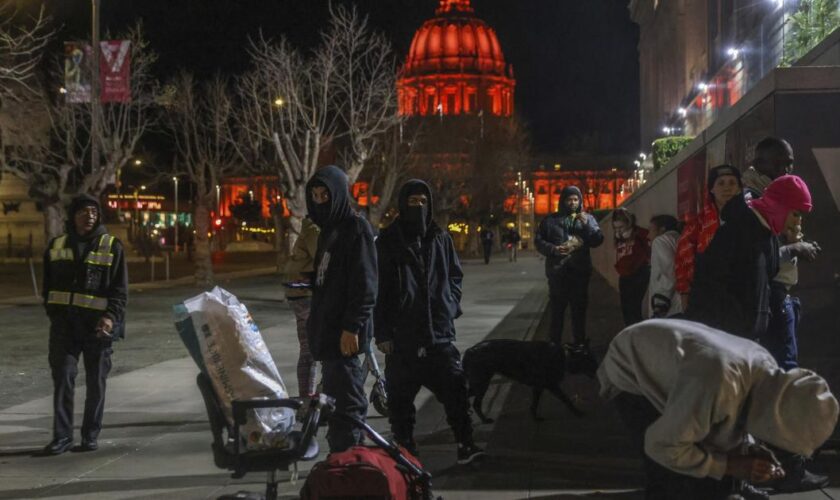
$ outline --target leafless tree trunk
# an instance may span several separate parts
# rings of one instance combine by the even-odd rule
[[[25,181],[30,189],[30,195],[47,207],[57,204],[62,207],[74,196],[84,193],[99,197],[107,187],[115,183],[118,172],[134,154],[141,138],[155,123],[154,108],[158,87],[151,75],[151,68],[158,57],[150,51],[142,35],[142,27],[138,24],[124,36],[131,42],[132,69],[131,100],[126,103],[103,103],[100,107],[100,143],[104,158],[97,170],[92,170],[90,161],[91,107],[83,104],[66,103],[63,97],[48,90],[63,79],[63,60],[51,76],[53,82],[38,87],[37,94],[28,101],[26,107],[31,116],[25,133],[29,135],[27,142],[8,148],[5,170]],[[44,210],[46,237],[51,238],[61,233],[63,225],[63,208]],[[44,123],[43,130],[35,124]]]
[[[215,187],[223,178],[235,174],[242,164],[235,147],[236,142],[234,113],[229,84],[221,76],[203,84],[197,84],[191,75],[185,73],[178,76],[174,82],[174,97],[168,104],[168,119],[170,132],[174,140],[178,162],[184,169],[175,173],[187,175],[195,187],[194,213],[195,223],[195,284],[206,286],[213,284],[213,273],[210,248],[210,211],[215,199]]]

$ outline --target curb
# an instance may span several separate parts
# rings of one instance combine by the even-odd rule
[[[186,285],[193,285],[194,276],[188,276],[166,281],[166,280],[136,283],[129,284],[129,291],[138,292],[142,292],[146,290],[155,290],[171,288]],[[214,274],[214,281],[218,284],[220,281],[274,274],[278,271],[276,266],[259,268],[241,271],[235,271],[226,273]],[[0,306],[38,305],[43,300],[39,297],[29,296],[22,296],[12,298],[0,299]]]

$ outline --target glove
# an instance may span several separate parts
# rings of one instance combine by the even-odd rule
[[[387,355],[393,353],[393,342],[391,341],[383,341],[385,342],[377,343],[376,345],[378,350],[382,353]]]
[[[671,300],[664,296],[659,294],[655,294],[651,299],[651,303],[652,315],[655,318],[664,318],[667,314],[670,309],[671,305]]]

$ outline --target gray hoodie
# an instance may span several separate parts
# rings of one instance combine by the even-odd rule
[[[726,471],[727,452],[741,445],[749,434],[762,441],[797,454],[810,455],[833,433],[838,417],[838,403],[824,379],[809,370],[795,369],[786,372],[780,369],[771,355],[757,343],[710,328],[702,324],[683,320],[653,319],[628,327],[615,337],[598,372],[602,397],[611,398],[621,392],[644,396],[662,415],[648,427],[645,437],[645,453],[657,463],[676,472],[696,477],[722,478]]]

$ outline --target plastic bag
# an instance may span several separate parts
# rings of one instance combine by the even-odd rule
[[[231,402],[235,400],[247,400],[264,398],[277,399],[287,398],[287,392],[274,362],[257,326],[246,308],[234,295],[216,286],[212,291],[203,293],[174,307],[176,327],[188,351],[201,370],[209,376],[229,424],[233,425]],[[246,440],[246,446],[250,449],[288,446],[287,436],[295,423],[293,410],[287,408],[251,409],[247,416],[247,422],[241,429],[241,434]]]

